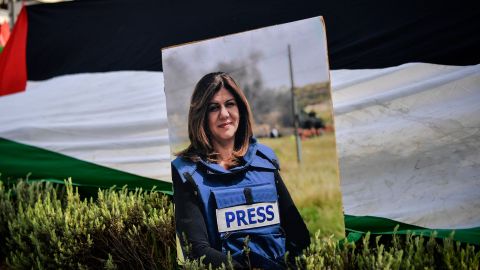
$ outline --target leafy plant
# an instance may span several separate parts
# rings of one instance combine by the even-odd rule
[[[99,190],[96,198],[82,198],[76,188],[68,181],[63,185],[57,186],[49,183],[41,182],[27,184],[24,180],[12,185],[0,182],[0,268],[17,269],[48,269],[52,268],[81,269],[176,269],[175,230],[173,216],[173,205],[169,197],[155,191],[129,190],[125,187],[120,190],[113,188],[106,190]],[[356,242],[341,241],[332,233],[329,237],[317,230],[311,240],[311,244],[302,255],[294,258],[297,268],[302,269],[480,269],[480,253],[478,247],[453,241],[453,236],[440,240],[434,234],[428,238],[412,234],[385,236],[373,236],[368,233]],[[180,267],[184,269],[212,269],[212,267],[204,264],[202,258],[195,260],[187,258]],[[218,269],[233,269],[230,256],[230,262]]]
[[[113,188],[106,190],[99,190],[97,199],[89,198],[82,199],[69,180],[65,185],[65,197],[58,197],[62,192],[51,184],[41,182],[30,184],[20,181],[8,191],[0,181],[0,230],[2,241],[2,255],[8,267],[14,269],[36,268],[40,269],[51,268],[86,269],[90,268],[125,269],[172,269],[176,267],[173,210],[173,205],[168,197],[155,191],[146,192],[139,189],[130,191],[125,187],[118,191]]]

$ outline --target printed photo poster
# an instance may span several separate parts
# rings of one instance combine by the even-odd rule
[[[321,16],[298,21],[166,48],[162,50],[165,89],[172,161],[176,158],[176,154],[188,147],[190,143],[188,132],[188,116],[192,94],[197,83],[204,75],[214,72],[226,72],[235,80],[243,91],[251,107],[253,119],[253,133],[258,142],[272,148],[279,160],[280,174],[312,237],[319,230],[321,236],[329,236],[333,234],[338,239],[344,237],[344,226],[332,106],[325,26]]]

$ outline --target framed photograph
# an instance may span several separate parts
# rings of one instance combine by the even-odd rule
[[[264,268],[274,267],[288,262],[284,257],[286,250],[291,256],[300,254],[317,230],[324,236],[334,235],[338,238],[344,237],[344,228],[332,108],[325,28],[322,17],[307,19],[163,49],[162,54],[170,141],[172,152],[172,173],[178,237],[182,246],[190,245],[188,257],[199,258],[205,254],[205,262],[220,265],[230,252],[234,263]],[[250,258],[245,262],[244,245],[248,245]],[[270,236],[266,238],[262,235],[274,235],[278,232],[280,236],[275,239]]]

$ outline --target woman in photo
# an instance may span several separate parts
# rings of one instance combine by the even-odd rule
[[[278,269],[285,268],[285,253],[289,250],[289,258],[293,258],[304,250],[310,243],[309,233],[279,174],[279,163],[275,154],[270,148],[257,142],[252,133],[252,114],[246,97],[232,77],[222,72],[206,74],[197,84],[192,95],[188,118],[188,132],[190,144],[187,148],[180,152],[172,163],[172,173],[174,192],[176,230],[182,241],[182,246],[191,246],[188,257],[197,259],[205,255],[204,263],[217,267],[223,264],[228,265],[227,254],[231,254],[235,268],[247,267],[269,269]]]

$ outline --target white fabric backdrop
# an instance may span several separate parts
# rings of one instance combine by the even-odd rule
[[[480,65],[460,67],[417,63],[412,63],[386,69],[360,70],[336,70],[331,72],[334,112],[344,210],[349,215],[382,217],[428,228],[444,229],[480,227]]]
[[[64,154],[75,158],[150,178],[171,181],[170,160],[170,150],[168,138],[168,125],[162,72],[130,71],[68,75],[37,82],[28,82],[26,92],[0,97],[0,137]]]

